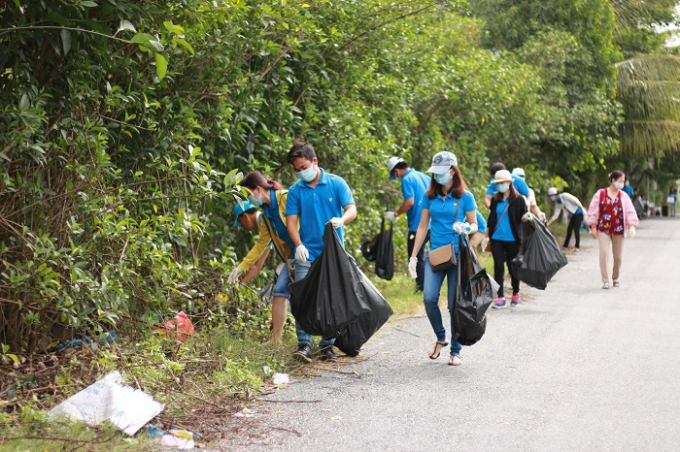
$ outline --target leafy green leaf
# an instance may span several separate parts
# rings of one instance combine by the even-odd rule
[[[63,29],[62,29],[60,33],[62,40],[62,44],[64,52],[64,56],[66,56],[69,52],[71,48],[72,42],[71,32],[69,30]]]
[[[128,21],[124,19],[121,21],[116,33],[117,34],[122,31],[128,30],[136,33],[136,30],[134,26]]]
[[[88,0],[86,0],[81,2],[81,5],[87,7],[94,8],[92,7],[97,7],[98,5],[96,2]]]
[[[186,49],[194,56],[195,52],[192,46],[182,38],[174,37],[171,41],[185,48]]]
[[[165,58],[162,54],[158,53],[157,52],[155,56],[156,60],[156,70],[159,80],[162,80],[165,76],[167,72],[167,62]]]

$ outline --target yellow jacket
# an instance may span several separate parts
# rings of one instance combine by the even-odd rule
[[[245,272],[254,265],[270,244],[273,244],[277,250],[279,255],[287,258],[292,252],[291,248],[282,239],[277,236],[275,227],[266,216],[258,212],[258,239],[256,243],[241,262],[238,267]],[[278,212],[284,224],[286,223],[285,214],[288,190],[280,190],[275,192],[278,205]],[[274,235],[270,235],[270,230]]]

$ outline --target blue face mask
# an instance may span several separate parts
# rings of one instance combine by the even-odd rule
[[[252,206],[257,208],[262,206],[263,203],[262,200],[254,198],[253,195],[249,195],[248,198],[248,200]]]
[[[443,174],[434,174],[434,178],[436,182],[443,186],[447,185],[452,179],[452,177],[449,172],[447,172]]]
[[[497,188],[500,193],[505,193],[509,188],[509,184],[497,184]]]
[[[304,170],[297,172],[297,175],[299,179],[303,181],[308,183],[312,181],[316,178],[317,174],[313,164],[310,167]]]

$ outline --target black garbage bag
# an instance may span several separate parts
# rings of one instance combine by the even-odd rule
[[[556,240],[545,225],[533,217],[532,219],[522,224],[523,234],[523,240],[520,252],[510,265],[514,275],[521,281],[540,290],[545,290],[549,281],[557,272],[568,263],[567,259]]]
[[[324,251],[312,264],[306,277],[290,285],[290,302],[292,314],[306,332],[313,335],[319,335],[327,339],[336,337],[348,326],[356,322],[364,314],[371,310],[370,303],[373,298],[382,297],[373,287],[366,284],[367,279],[359,269],[354,259],[345,250],[332,226],[329,222],[325,228],[323,239]]]
[[[380,233],[374,236],[370,241],[363,242],[361,246],[361,251],[363,256],[367,261],[372,262],[376,261],[377,255],[378,244],[380,237]]]
[[[393,222],[383,219],[378,241],[377,246],[375,271],[377,276],[386,280],[391,280],[394,274],[394,253],[393,230]]]
[[[461,238],[459,244],[459,257],[457,281],[457,288],[453,312],[456,340],[463,345],[472,345],[479,341],[485,333],[487,322],[486,313],[490,307],[498,291],[498,285],[481,266],[476,253],[469,243]]]
[[[361,348],[382,326],[389,318],[394,313],[383,296],[367,277],[362,273],[363,278],[362,283],[366,288],[367,292],[372,295],[366,299],[371,310],[360,316],[356,323],[354,323],[345,328],[336,339],[334,345],[344,353],[350,356],[355,356],[359,354]]]

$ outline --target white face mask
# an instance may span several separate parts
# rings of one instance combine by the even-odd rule
[[[624,185],[623,183],[617,182],[613,182],[613,185],[615,189],[619,190],[623,189]]]
[[[500,193],[505,193],[509,188],[509,184],[505,183],[501,184],[497,184],[497,188]]]

